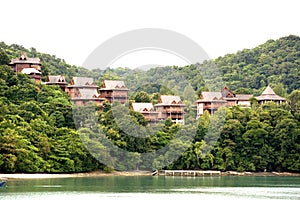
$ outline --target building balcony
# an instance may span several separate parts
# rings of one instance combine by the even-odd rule
[[[168,108],[170,109],[166,109],[162,112],[167,113],[184,113],[184,110],[180,108]]]
[[[144,115],[144,118],[148,121],[158,121],[158,118],[149,117],[145,117]]]
[[[205,110],[214,110],[219,108],[223,106],[226,106],[226,104],[211,104],[209,105],[204,105],[203,108]]]

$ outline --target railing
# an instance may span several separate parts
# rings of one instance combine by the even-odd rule
[[[149,121],[152,120],[158,120],[158,117],[156,117],[144,116],[145,119]]]
[[[163,112],[170,113],[182,113],[185,111],[183,109],[177,108],[171,108],[167,109]]]
[[[226,106],[226,104],[213,104],[209,105],[205,105],[204,104],[203,109],[207,110],[205,109],[217,109],[223,106]]]

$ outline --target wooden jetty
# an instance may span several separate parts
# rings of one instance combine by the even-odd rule
[[[221,171],[215,171],[197,170],[160,170],[159,172],[158,170],[158,175],[167,176],[217,176],[221,175]]]

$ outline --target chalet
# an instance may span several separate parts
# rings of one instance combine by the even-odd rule
[[[266,88],[260,96],[256,97],[257,100],[259,104],[264,104],[271,101],[276,103],[279,104],[286,101],[286,99],[277,95],[276,94],[270,86],[267,86]]]
[[[158,122],[158,115],[159,113],[155,111],[152,103],[132,103],[132,110],[137,111],[135,112],[140,112],[148,122],[149,125],[154,124]]]
[[[161,95],[158,104],[155,104],[154,106],[159,114],[158,115],[158,120],[166,120],[164,119],[170,118],[174,123],[183,124],[184,124],[184,110],[185,104],[183,104],[181,99],[179,96],[175,96]]]
[[[251,106],[250,101],[250,100],[253,96],[254,95],[242,94],[236,94],[232,92],[229,88],[225,86],[221,91],[222,92],[201,92],[200,98],[197,102],[196,100],[197,108],[197,117],[199,117],[207,110],[210,114],[214,114],[217,109],[223,106],[230,107],[238,105],[245,108]]]
[[[198,117],[204,113],[206,111],[207,111],[211,114],[214,114],[217,109],[222,106],[226,106],[227,104],[227,102],[223,97],[221,92],[201,92],[200,98],[197,102],[196,100],[197,106],[197,117]]]
[[[129,89],[127,89],[124,83],[124,81],[110,80],[104,80],[102,87],[100,90],[100,97],[103,98],[107,99],[110,102],[119,102],[122,104],[124,104],[128,102],[128,93]]]
[[[23,69],[28,68],[33,68],[41,72],[41,63],[39,58],[29,58],[26,54],[25,52],[21,52],[20,56],[18,58],[14,59],[13,58],[9,64],[14,72],[21,72]]]
[[[251,94],[236,94],[237,100],[236,105],[241,105],[239,106],[246,108],[250,108],[251,106],[251,104],[250,99],[254,96]]]
[[[221,93],[222,99],[226,101],[226,106],[227,106],[231,107],[236,105],[237,104],[237,100],[238,100],[235,94],[226,86],[221,90]]]
[[[39,58],[28,58],[25,52],[21,52],[20,56],[18,58],[14,59],[13,58],[9,64],[12,70],[17,73],[20,72],[24,74],[27,74],[36,81],[36,83],[40,84],[42,76],[41,67],[41,63]]]
[[[47,76],[47,82],[44,84],[49,85],[57,85],[64,91],[65,91],[68,84],[66,81],[65,77],[61,75],[53,76],[54,75],[51,75]]]
[[[226,85],[221,91],[223,99],[227,101],[227,105],[226,106],[230,107],[238,105],[242,107],[249,107],[251,106],[250,99],[254,96],[250,94],[236,94],[231,91]]]
[[[28,75],[36,81],[36,83],[40,84],[42,76],[42,73],[39,71],[33,68],[23,68],[21,72],[21,73],[26,74]]]
[[[98,92],[98,87],[94,82],[92,78],[84,77],[73,77],[70,85],[66,87],[65,91],[68,93],[71,99],[74,103],[76,105],[84,105],[89,102],[95,102],[97,105],[102,106],[105,99],[101,98],[99,93]]]

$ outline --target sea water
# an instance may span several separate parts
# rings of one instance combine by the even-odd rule
[[[245,176],[241,177],[235,176],[201,177],[193,177],[135,176],[103,176],[105,177],[68,178],[46,179],[16,180],[8,180],[6,188],[0,190],[0,200],[13,200],[17,199],[24,200],[35,200],[39,199],[48,200],[52,199],[57,200],[69,199],[76,200],[91,200],[98,199],[105,200],[120,199],[125,200],[140,199],[145,200],[164,199],[179,200],[220,199],[224,200],[245,199],[249,199],[254,200],[261,199],[265,200],[270,199],[274,200],[281,199],[300,199],[300,177],[273,177],[255,176],[251,177]]]

